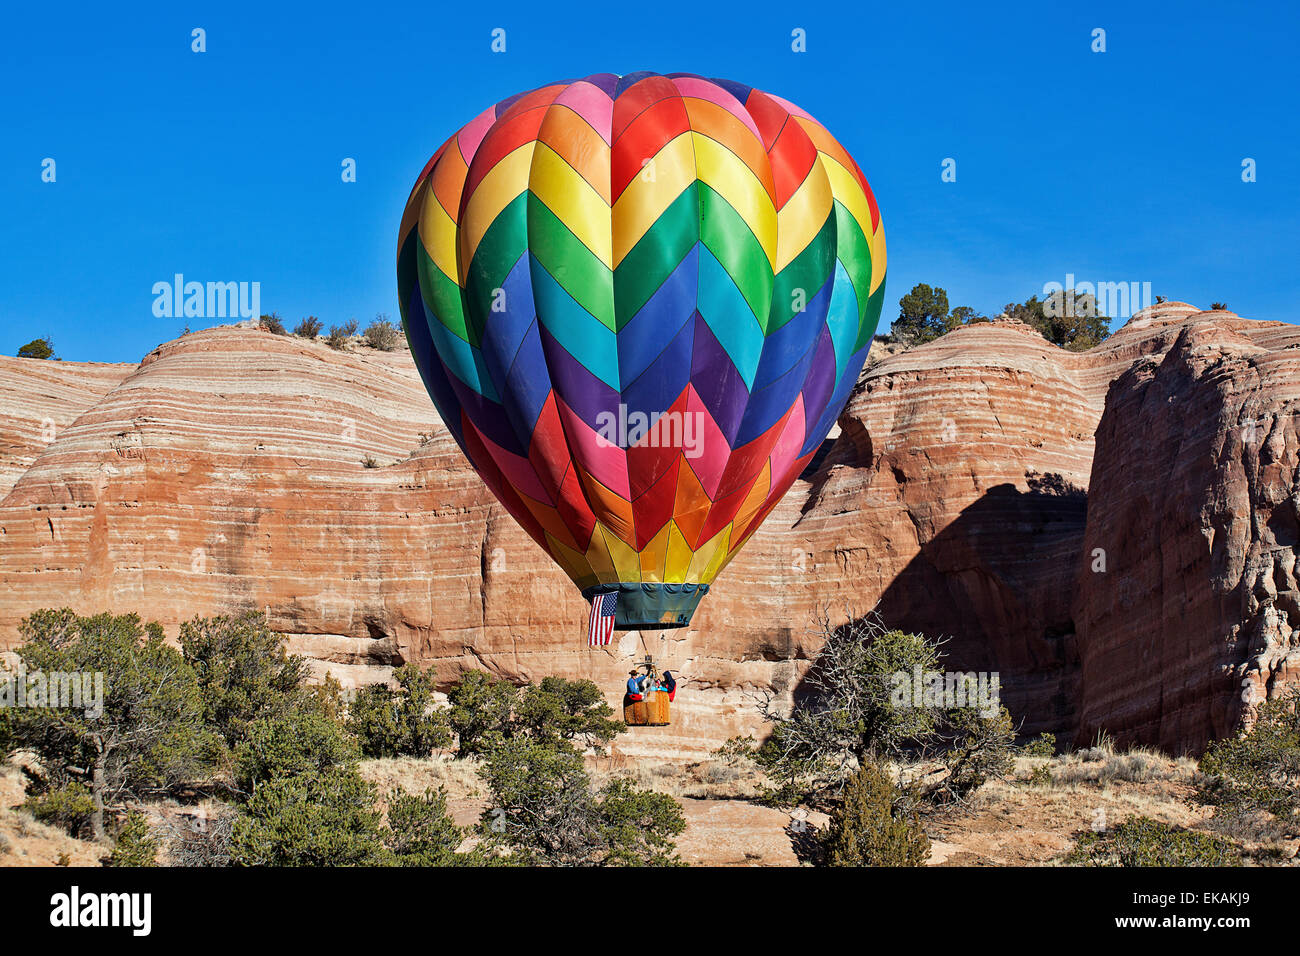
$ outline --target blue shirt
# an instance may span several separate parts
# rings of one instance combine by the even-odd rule
[[[629,695],[640,695],[642,692],[642,688],[645,678],[641,676],[630,677],[627,683],[627,691]]]

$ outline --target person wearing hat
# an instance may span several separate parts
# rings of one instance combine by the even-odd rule
[[[647,678],[634,669],[630,672],[630,676],[627,682],[627,690],[625,703],[642,701]]]

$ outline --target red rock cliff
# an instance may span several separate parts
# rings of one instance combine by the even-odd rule
[[[664,754],[714,747],[731,734],[756,730],[753,694],[789,694],[817,647],[808,622],[824,606],[837,618],[879,605],[891,623],[947,638],[950,666],[1001,672],[1003,697],[1027,731],[1091,732],[1095,727],[1172,747],[1197,745],[1235,722],[1243,678],[1265,693],[1292,678],[1295,482],[1294,426],[1278,425],[1293,409],[1295,326],[1255,322],[1171,302],[1143,313],[1090,353],[1063,352],[1017,322],[979,324],[869,366],[823,462],[795,485],[705,600],[690,630],[625,635],[609,652],[585,648],[583,600],[482,487],[439,422],[406,352],[347,351],[251,329],[215,328],[165,344],[133,370],[102,366],[70,385],[53,442],[29,423],[47,391],[44,363],[0,368],[3,407],[21,411],[0,422],[0,441],[27,450],[13,470],[25,469],[0,504],[0,646],[14,642],[20,618],[39,606],[136,611],[174,628],[195,614],[262,607],[298,649],[349,683],[382,678],[404,659],[436,663],[444,681],[470,666],[525,680],[557,672],[596,679],[616,701],[630,660],[648,651],[689,679],[670,730],[639,735],[630,747]],[[1203,548],[1206,527],[1249,571],[1151,556],[1152,541]],[[1235,343],[1232,361],[1191,372],[1188,337]],[[1227,436],[1245,413],[1269,420],[1263,444],[1237,454]],[[1164,616],[1177,590],[1221,595],[1205,617]],[[1160,594],[1159,609],[1136,624],[1112,611],[1120,594]],[[1146,393],[1177,395],[1184,414],[1158,418]],[[1095,542],[1109,541],[1107,574],[1083,573]],[[1176,492],[1155,511],[1130,504],[1165,487]],[[1175,423],[1221,456],[1192,450]],[[1144,466],[1128,469],[1142,441],[1153,443]],[[1217,650],[1233,627],[1234,653]]]

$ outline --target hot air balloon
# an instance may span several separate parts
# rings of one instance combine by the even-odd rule
[[[425,387],[466,457],[505,508],[590,599],[615,595],[612,625],[620,630],[686,626],[702,596],[808,464],[844,406],[864,363],[881,312],[886,262],[884,233],[875,199],[855,161],[810,114],[777,96],[731,81],[681,74],[633,73],[554,83],[504,100],[480,114],[443,143],[416,180],[400,224],[397,272],[404,329]]]

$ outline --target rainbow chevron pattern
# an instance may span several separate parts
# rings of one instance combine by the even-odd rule
[[[855,161],[815,119],[786,100],[737,83],[686,74],[604,74],[550,85],[507,99],[479,115],[443,144],[417,179],[400,224],[398,281],[404,328],[427,390],[466,456],[506,509],[588,595],[618,588],[665,596],[637,614],[635,601],[620,600],[620,627],[661,624],[687,624],[695,602],[770,512],[817,450],[855,385],[879,319],[886,268],[885,240],[876,201]],[[638,412],[660,424],[646,432],[609,431],[610,420],[635,422]]]

